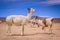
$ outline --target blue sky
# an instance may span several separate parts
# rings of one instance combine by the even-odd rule
[[[0,0],[0,17],[5,17],[9,15],[27,15],[27,11],[28,13],[27,8],[34,8],[36,11],[31,15],[36,16],[44,16],[55,17],[60,18],[60,0]]]

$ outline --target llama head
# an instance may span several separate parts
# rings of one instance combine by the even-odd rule
[[[38,16],[35,16],[35,19],[38,19]]]
[[[32,8],[28,8],[28,13],[36,12],[34,11],[36,10]]]

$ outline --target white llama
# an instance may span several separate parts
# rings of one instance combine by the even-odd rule
[[[26,23],[27,22],[31,19],[32,13],[32,12],[36,11],[32,8],[28,8],[28,15],[27,16],[19,15],[12,15],[7,17],[6,20],[7,24],[9,25],[8,30],[10,32],[11,32],[11,28],[12,24],[15,24],[23,26],[22,27],[22,31],[21,35],[24,35],[24,26]]]

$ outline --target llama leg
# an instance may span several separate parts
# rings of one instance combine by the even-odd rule
[[[42,27],[42,30],[44,34],[45,32],[45,27]]]
[[[38,25],[40,24],[36,23],[38,27],[40,26]]]
[[[11,35],[11,30],[12,24],[8,24],[8,34]]]
[[[50,24],[49,29],[49,34],[53,33],[52,32],[52,26]]]
[[[42,30],[45,32],[43,33],[47,33],[44,31],[46,31],[44,26],[43,25]]]
[[[23,24],[22,29],[21,35],[23,36],[24,34],[24,26]]]
[[[33,23],[31,23],[31,27],[33,27]]]
[[[33,22],[33,26],[34,28],[36,23],[34,22]]]
[[[11,25],[8,25],[8,33],[11,33]]]
[[[50,30],[51,32],[49,33],[52,33],[52,23],[50,26]]]
[[[45,28],[43,25],[42,30]]]
[[[11,33],[11,26],[9,26],[8,29],[9,33]]]
[[[32,22],[31,27],[34,27],[35,23],[36,22]]]
[[[8,35],[11,35],[11,25],[8,25],[7,32]]]

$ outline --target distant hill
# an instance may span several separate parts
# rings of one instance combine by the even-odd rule
[[[5,18],[6,19],[7,18],[3,17],[0,17],[0,21],[2,22],[6,22]]]
[[[56,23],[60,23],[60,18],[54,18],[54,22]],[[3,17],[0,17],[0,21],[5,22],[7,21],[5,19],[7,18]],[[37,16],[39,20],[40,19],[49,18],[47,17],[41,17]],[[34,17],[36,16],[32,16],[32,20]]]
[[[59,23],[60,23],[60,18],[54,18],[54,22]]]

